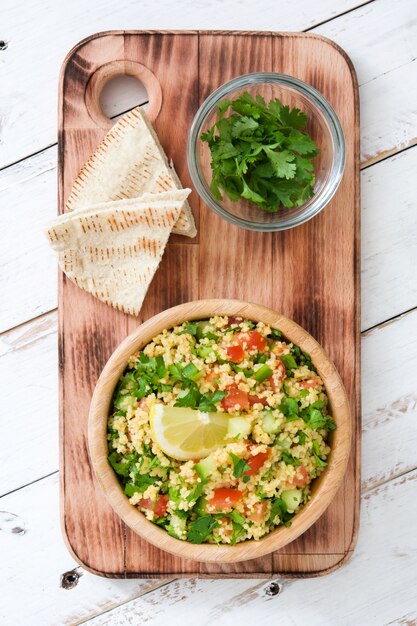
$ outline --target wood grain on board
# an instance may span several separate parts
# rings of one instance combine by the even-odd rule
[[[356,78],[347,57],[332,42],[307,34],[203,32],[117,32],[99,34],[80,43],[68,56],[61,75],[59,139],[59,192],[61,213],[76,173],[109,129],[110,121],[97,124],[97,119],[86,107],[89,79],[103,64],[125,60],[143,64],[157,77],[162,89],[162,109],[153,124],[169,157],[173,159],[184,186],[190,184],[185,157],[186,136],[194,114],[207,94],[232,77],[252,71],[273,71],[291,74],[310,83],[324,93],[337,112],[345,132],[347,164],[343,182],[329,206],[310,223],[286,233],[263,234],[236,229],[214,214],[193,193],[191,203],[199,225],[199,237],[193,241],[177,236],[172,240],[147,296],[139,321],[117,312],[84,293],[61,275],[59,301],[61,428],[61,495],[63,528],[69,548],[86,569],[108,576],[231,576],[312,575],[327,572],[341,563],[353,550],[358,524],[360,469],[359,365],[359,178],[358,101]],[[241,563],[220,566],[181,560],[151,546],[125,527],[105,500],[91,471],[87,448],[87,416],[93,387],[108,357],[122,339],[142,321],[168,307],[197,298],[209,297],[239,298],[263,304],[293,318],[315,336],[335,361],[349,394],[353,420],[353,450],[343,487],[319,522],[297,540],[273,555]]]

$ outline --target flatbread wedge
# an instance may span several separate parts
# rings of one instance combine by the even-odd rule
[[[74,183],[66,205],[66,210],[71,211],[98,203],[117,199],[138,197],[146,193],[156,193],[183,188],[173,167],[169,162],[154,130],[144,111],[140,107],[136,107],[116,122],[80,172]],[[172,231],[193,238],[197,233],[189,202],[185,200],[178,219]]]
[[[51,222],[45,232],[53,248],[57,252],[59,264],[67,276],[80,287],[104,302],[119,310],[132,315],[138,315],[149,286],[157,269],[173,226],[176,222],[190,190],[186,189],[152,194],[145,194],[139,198],[117,200],[99,204],[70,213],[65,213]]]

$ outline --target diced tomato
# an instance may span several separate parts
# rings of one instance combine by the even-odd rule
[[[246,459],[246,463],[249,465],[250,469],[245,471],[244,475],[252,476],[256,472],[262,467],[268,458],[270,454],[269,447],[266,452],[261,452],[257,454]],[[253,446],[249,446],[249,448]]]
[[[309,474],[305,467],[302,464],[301,466],[297,468],[296,474],[292,481],[288,484],[288,488],[301,487],[305,486],[309,481]]]
[[[302,381],[299,383],[302,388],[304,389],[313,388],[317,386],[319,382],[319,380],[317,379],[313,379],[306,381]]]
[[[286,371],[285,366],[282,361],[279,360],[277,364],[277,368],[275,369],[273,373],[267,380],[274,391],[278,390],[280,386],[279,383],[285,376],[286,375]]]
[[[267,510],[267,504],[265,501],[261,501],[254,504],[253,510],[246,509],[245,516],[250,520],[256,523],[260,523],[264,520]]]
[[[240,500],[242,496],[242,492],[237,489],[229,488],[218,488],[214,490],[214,495],[212,499],[208,502],[207,507],[207,512],[230,512],[235,504]]]
[[[169,495],[159,495],[156,501],[156,504],[153,500],[149,499],[142,499],[138,502],[138,506],[148,509],[153,511],[156,517],[162,517],[165,515],[169,499]]]
[[[243,347],[240,345],[235,345],[227,348],[227,353],[230,361],[237,363],[241,362],[244,358],[245,357],[245,353]]]
[[[238,333],[237,338],[239,342],[243,345],[247,345],[248,349],[252,350],[255,349],[259,352],[264,351],[267,345],[265,338],[257,331],[251,331],[244,333]]]
[[[264,407],[268,406],[268,403],[266,399],[265,398],[261,398],[255,395],[249,395],[248,397],[250,405],[252,406],[258,403],[263,405]]]
[[[232,316],[228,316],[228,324],[229,328],[232,324],[239,324],[243,321],[241,317]]]
[[[239,389],[236,385],[232,385],[227,388],[228,395],[223,398],[221,402],[221,407],[225,410],[233,409],[237,404],[240,409],[245,409],[249,408],[249,402],[248,393]]]
[[[217,387],[217,383],[213,381],[219,377],[219,374],[214,372],[215,371],[210,371],[204,378],[205,381],[209,383],[214,383]]]

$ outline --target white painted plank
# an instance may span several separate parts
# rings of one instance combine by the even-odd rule
[[[229,626],[235,624],[250,626],[260,620],[265,624],[277,624],[279,619],[280,626],[351,626],[365,623],[369,626],[380,626],[384,624],[414,624],[417,617],[417,554],[414,525],[409,522],[417,513],[415,494],[417,486],[417,471],[367,493],[364,499],[358,545],[351,561],[328,577],[287,581],[281,580],[282,592],[273,599],[265,594],[265,583],[246,581],[203,580],[197,581],[178,581],[86,622],[92,626],[124,626],[135,624],[149,623],[153,626],[181,626],[197,614],[199,626]],[[401,621],[406,615],[408,621]]]
[[[368,488],[411,469],[417,467],[417,391],[416,382],[417,336],[417,309],[397,319],[367,333],[362,337],[363,407],[363,487]]]
[[[417,112],[415,104],[417,97],[417,74],[415,61],[417,57],[417,13],[415,0],[400,0],[396,2],[389,0],[377,0],[314,29],[314,31],[333,40],[341,46],[350,57],[356,70],[360,87],[361,111],[361,161],[370,163],[381,157],[413,144],[417,142]]]
[[[56,213],[56,148],[52,148],[0,172],[0,205],[2,209],[2,228],[0,252],[0,265],[2,269],[0,279],[1,296],[0,301],[0,332],[40,315],[56,307],[57,297],[57,268],[55,255],[49,246],[43,232],[46,224]]]
[[[2,498],[0,504],[0,529],[6,512],[19,516],[18,524],[25,527],[25,532],[21,534],[11,532],[12,526],[0,531],[0,552],[2,556],[1,572],[0,621],[5,626],[53,626],[78,623],[91,616],[104,611],[143,593],[167,581],[116,580],[100,578],[77,567],[76,574],[81,574],[78,584],[72,589],[64,589],[61,585],[61,576],[78,565],[69,554],[61,536],[59,517],[58,490],[58,473],[37,483]]]
[[[2,392],[1,415],[1,431],[12,444],[12,454],[9,446],[4,445],[0,446],[0,495],[57,470],[58,464],[58,400],[57,395],[58,377],[56,320],[56,314],[52,313],[0,336],[0,376]]]
[[[361,4],[360,0],[323,0],[319,3],[313,3],[309,0],[299,0],[296,4],[290,0],[281,1],[278,9],[275,0],[265,0],[255,3],[251,0],[231,0],[227,2],[216,0],[207,0],[197,3],[193,0],[160,0],[156,6],[154,0],[146,0],[136,4],[129,0],[121,0],[116,4],[110,0],[96,0],[87,4],[84,0],[77,0],[67,3],[38,0],[5,0],[2,4],[2,36],[9,44],[5,51],[0,51],[2,83],[2,97],[0,101],[0,138],[1,146],[0,167],[14,162],[55,142],[56,134],[56,103],[59,68],[66,54],[78,41],[95,32],[111,29],[233,29],[268,30],[272,28],[284,30],[303,30]]]
[[[364,330],[417,306],[417,213],[415,205],[415,173],[417,169],[417,147],[414,147],[363,170],[361,178],[362,206],[362,283],[361,287],[362,299],[361,325]]]

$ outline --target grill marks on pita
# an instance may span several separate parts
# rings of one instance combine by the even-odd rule
[[[176,190],[157,193],[148,193],[139,198],[115,200],[64,214],[54,220],[47,229],[47,235],[51,245],[58,254],[58,262],[67,276],[80,287],[104,302],[128,314],[138,315],[148,288],[158,267],[171,231],[179,216],[190,190]]]
[[[101,202],[138,197],[146,193],[157,193],[183,188],[172,164],[169,163],[157,136],[145,113],[138,106],[122,117],[112,128],[85,165],[75,181],[65,209],[72,211]],[[189,202],[185,200],[172,232],[192,237],[197,234]]]

